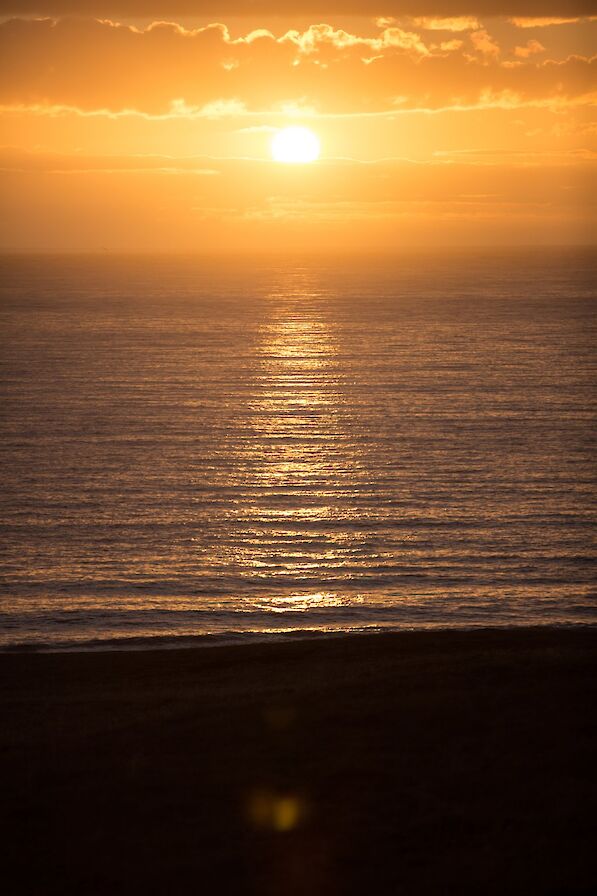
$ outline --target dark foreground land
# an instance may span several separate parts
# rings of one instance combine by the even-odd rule
[[[589,893],[597,886],[595,835],[595,630],[522,630],[375,635],[190,650],[48,655],[1,655],[2,887],[3,893],[59,894],[332,894]]]

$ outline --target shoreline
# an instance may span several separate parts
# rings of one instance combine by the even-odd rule
[[[174,650],[0,654],[0,700],[5,723],[0,729],[3,804],[1,837],[9,847],[5,876],[11,893],[141,893],[186,892],[322,894],[477,892],[587,893],[597,882],[591,832],[594,819],[595,787],[597,631],[576,628],[402,632]]]
[[[375,626],[357,627],[350,629],[296,629],[269,631],[232,631],[224,633],[211,633],[171,635],[156,635],[89,639],[91,640],[29,643],[23,642],[0,645],[0,656],[15,655],[150,652],[157,651],[196,650],[207,648],[233,648],[252,644],[256,645],[352,637],[387,635],[404,635],[424,633],[435,633],[545,631],[597,631],[597,622],[575,622],[571,621],[556,623],[550,621],[543,624],[506,624],[502,625],[475,623],[463,624],[392,627]]]

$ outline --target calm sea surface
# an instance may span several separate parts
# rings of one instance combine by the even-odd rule
[[[229,640],[256,634],[311,630],[596,623],[593,525],[595,404],[595,271],[586,252],[545,250],[317,261],[108,257],[13,256],[0,260],[3,487],[0,502],[4,560],[0,601],[0,645],[67,646],[210,635]]]

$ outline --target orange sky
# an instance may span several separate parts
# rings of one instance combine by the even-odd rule
[[[597,30],[592,4],[534,0],[510,5],[493,0],[381,3],[376,18],[353,15],[365,4],[300,2],[284,5],[284,15],[273,15],[273,2],[144,2],[140,0],[0,2],[0,159],[1,195],[0,244],[3,248],[216,250],[259,249],[389,249],[403,245],[588,243],[594,236],[595,58],[591,56]],[[285,165],[271,161],[270,144],[274,130],[289,124],[304,124],[320,135],[322,159],[310,165]]]

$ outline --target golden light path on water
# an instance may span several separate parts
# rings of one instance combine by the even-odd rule
[[[298,269],[270,294],[267,315],[260,330],[255,388],[248,407],[252,438],[246,447],[255,504],[241,503],[235,511],[234,527],[237,531],[236,562],[240,576],[262,581],[266,593],[244,600],[254,609],[277,613],[299,613],[361,603],[365,599],[356,593],[348,597],[335,590],[309,590],[308,583],[311,576],[320,581],[338,572],[351,548],[352,537],[348,529],[340,537],[311,539],[305,530],[338,520],[338,497],[350,498],[357,461],[346,418],[347,412],[338,381],[337,334],[326,313],[325,292],[310,273]],[[289,592],[286,583],[303,579],[306,587]],[[284,624],[286,632],[296,626]],[[260,523],[255,526],[256,510]]]

